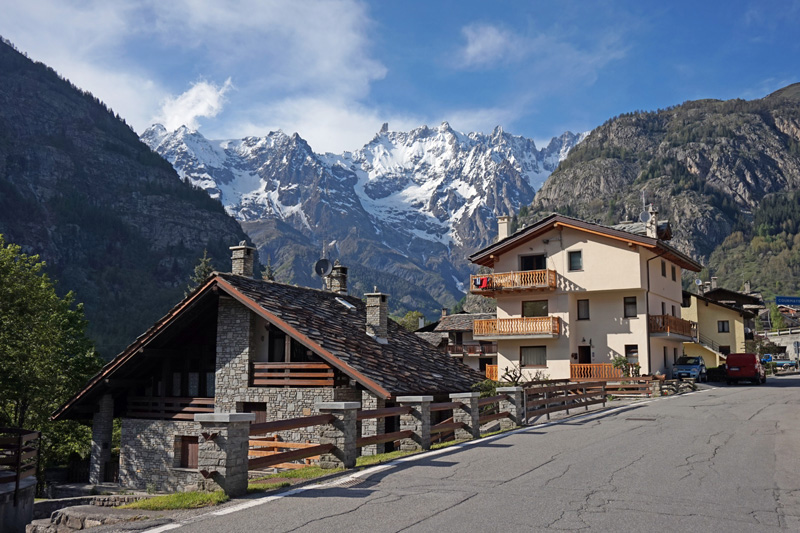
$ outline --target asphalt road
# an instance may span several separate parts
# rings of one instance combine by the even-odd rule
[[[292,491],[285,496],[255,499],[194,517],[175,532],[230,532],[293,531],[313,532],[480,531],[670,531],[737,532],[800,531],[800,375],[768,379],[767,385],[720,386],[681,396],[658,399],[521,430],[464,447],[445,449],[360,473],[360,477],[338,479],[339,485]]]

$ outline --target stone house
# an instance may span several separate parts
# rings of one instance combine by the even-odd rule
[[[376,292],[366,295],[366,301],[347,295],[347,269],[337,264],[326,279],[327,291],[253,279],[253,248],[243,245],[233,247],[233,273],[215,273],[94,376],[87,385],[53,415],[54,419],[92,420],[93,439],[90,466],[90,483],[102,482],[109,465],[113,418],[122,418],[119,478],[122,486],[141,489],[151,486],[161,490],[191,490],[203,483],[196,464],[200,426],[193,418],[198,413],[255,413],[257,423],[315,414],[315,403],[335,401],[360,401],[364,410],[391,406],[398,395],[433,395],[440,399],[453,392],[466,392],[483,377],[388,319],[387,295]],[[296,430],[282,435],[288,442],[316,441],[314,428],[309,431]],[[384,419],[363,421],[363,435],[383,433]],[[361,453],[380,453],[382,445],[374,445]]]
[[[453,357],[458,359],[468,366],[482,373],[488,378],[497,380],[497,342],[476,339],[473,335],[474,321],[492,318],[494,314],[488,313],[469,313],[463,312],[448,314],[447,309],[442,309],[442,315],[439,320],[414,332],[419,336],[435,346],[442,346]]]
[[[472,254],[469,259],[475,264],[493,269],[493,273],[473,275],[469,284],[472,293],[497,298],[496,317],[474,321],[473,339],[497,342],[498,370],[501,376],[506,368],[519,366],[525,375],[543,374],[551,378],[598,379],[614,358],[621,356],[638,365],[642,374],[657,373],[667,374],[673,362],[682,352],[684,342],[692,341],[696,335],[695,324],[681,318],[683,270],[699,272],[702,266],[665,242],[672,237],[668,222],[657,222],[655,211],[641,217],[648,222],[626,223],[613,227],[588,222],[558,214],[551,215],[509,236],[508,217],[499,217],[499,241]]]

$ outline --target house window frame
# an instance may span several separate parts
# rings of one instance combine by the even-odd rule
[[[639,359],[639,344],[629,344],[631,345],[626,344],[624,347],[624,356],[628,361],[630,363],[638,363]]]
[[[590,320],[590,306],[589,299],[577,299],[577,320]],[[585,310],[584,308],[585,313],[582,313],[582,303],[585,303]]]
[[[728,320],[718,320],[717,323],[718,329],[718,333],[730,333],[730,321]]]
[[[526,300],[521,302],[520,316],[524,318],[537,318],[545,317],[549,316],[549,299],[542,299],[540,300]],[[545,304],[545,314],[541,315],[525,315],[525,304],[530,303],[538,303],[543,301]]]
[[[584,269],[582,255],[582,250],[572,250],[568,252],[568,271],[572,272],[576,272],[583,271]],[[578,264],[576,269],[573,264],[573,258],[577,256],[579,265]]]
[[[533,345],[531,346],[521,346],[519,350],[519,362],[520,368],[547,368],[547,354],[546,345]],[[541,349],[543,353],[544,357],[544,362],[541,364],[525,364],[523,357],[524,355],[522,351],[526,349]]]
[[[638,318],[638,301],[636,296],[627,296],[623,298],[623,318]],[[634,305],[635,314],[629,314],[629,305]]]
[[[666,277],[667,276],[666,261],[662,259],[661,262],[661,271],[662,277]]]
[[[174,439],[174,453],[173,468],[198,469],[199,441],[198,436],[186,435],[176,435]],[[193,446],[194,454],[187,453]]]
[[[547,253],[534,253],[532,254],[528,254],[520,255],[518,259],[519,271],[523,271],[528,272],[526,271],[546,270],[547,258]],[[527,270],[523,268],[523,260],[530,257],[541,257],[543,264],[543,268],[539,269],[540,268],[533,268]]]
[[[677,281],[677,272],[676,267],[675,265],[671,265],[671,275],[672,281]]]

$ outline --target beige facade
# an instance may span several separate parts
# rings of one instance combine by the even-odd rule
[[[674,328],[655,332],[649,321],[656,318],[661,325],[665,320],[662,316],[680,318],[682,295],[680,263],[698,270],[699,266],[679,255],[669,257],[649,241],[633,235],[592,224],[587,228],[568,223],[576,219],[557,216],[554,223],[539,228],[532,226],[529,238],[517,238],[515,244],[501,247],[490,257],[494,270],[492,281],[503,280],[503,273],[519,273],[536,268],[555,272],[555,284],[533,288],[505,287],[490,292],[497,300],[497,328],[506,330],[481,336],[476,330],[476,338],[490,338],[497,341],[499,374],[512,365],[520,365],[525,374],[542,373],[553,379],[571,377],[571,365],[609,363],[617,356],[627,357],[631,363],[639,363],[642,373],[668,373],[675,359],[682,354],[682,342],[691,339],[691,334],[677,334]],[[557,319],[556,330],[514,334],[514,323],[530,315]]]
[[[745,351],[745,322],[744,311],[697,295],[687,293],[688,307],[682,308],[684,317],[697,323],[698,337],[696,342],[688,342],[684,344],[684,352],[688,355],[703,357],[707,368],[717,367],[725,362],[725,356],[729,353],[740,353]]]

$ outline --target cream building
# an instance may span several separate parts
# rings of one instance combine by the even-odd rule
[[[686,355],[703,357],[707,368],[711,368],[719,366],[725,362],[727,353],[745,353],[746,327],[746,321],[753,318],[753,313],[734,306],[716,301],[697,294],[684,292],[682,316],[687,319],[697,324],[697,336],[694,342],[684,343],[684,351]]]
[[[682,354],[683,342],[694,340],[694,324],[681,318],[682,289],[681,276],[683,270],[699,271],[702,266],[664,242],[670,235],[668,223],[656,223],[656,212],[651,211],[649,222],[608,227],[557,214],[552,215],[508,236],[508,217],[499,217],[499,237],[497,242],[469,256],[473,263],[493,269],[493,274],[471,276],[471,292],[497,298],[497,317],[475,322],[474,339],[497,341],[499,374],[518,364],[528,377],[539,371],[552,379],[601,377],[595,374],[617,356],[627,357],[630,363],[639,363],[642,374],[667,373],[676,359]]]

